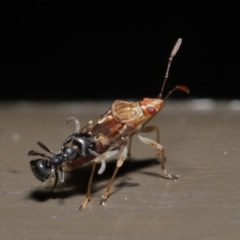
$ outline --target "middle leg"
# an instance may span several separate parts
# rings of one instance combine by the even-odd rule
[[[82,203],[79,208],[79,210],[82,210],[87,204],[90,200],[91,196],[91,190],[93,178],[97,162],[101,162],[101,166],[99,171],[98,172],[100,175],[105,169],[105,160],[109,158],[118,153],[118,150],[114,150],[112,151],[111,151],[104,153],[100,155],[92,151],[90,152],[97,156],[93,161],[92,169],[91,172],[90,177],[88,182],[88,186],[85,200]]]
[[[100,201],[100,205],[105,205],[105,201],[106,201],[110,192],[111,187],[113,183],[117,173],[119,169],[122,165],[127,156],[128,147],[127,146],[127,142],[123,147],[123,149],[119,157],[117,162],[116,167],[112,176],[108,184],[104,194],[101,199]]]

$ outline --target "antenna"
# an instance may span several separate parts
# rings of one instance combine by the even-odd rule
[[[160,93],[158,96],[158,99],[162,99],[162,95],[165,85],[166,81],[167,81],[170,68],[172,60],[173,60],[173,58],[176,54],[179,49],[182,42],[182,40],[183,39],[179,38],[174,46],[174,47],[171,53],[169,58],[166,72],[162,86]],[[171,96],[171,93],[170,94]]]
[[[185,86],[180,85],[176,86],[170,91],[169,92],[165,97],[163,100],[166,101],[171,94],[177,90],[180,90],[184,92],[188,93],[191,91]]]

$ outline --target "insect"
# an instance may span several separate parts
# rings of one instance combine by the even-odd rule
[[[100,201],[101,206],[105,204],[116,175],[119,169],[122,165],[124,161],[130,154],[132,136],[136,135],[139,140],[157,150],[157,156],[161,162],[161,169],[165,178],[172,179],[177,179],[179,175],[173,175],[167,172],[165,165],[164,147],[159,142],[159,129],[155,126],[144,126],[164,107],[166,99],[175,91],[180,90],[189,94],[189,89],[181,85],[175,87],[163,98],[162,96],[165,84],[168,78],[169,71],[173,58],[176,54],[181,44],[182,39],[178,39],[169,57],[167,68],[160,93],[157,98],[144,98],[138,102],[129,102],[118,100],[114,101],[110,109],[93,121],[91,121],[84,127],[80,129],[80,124],[78,119],[74,117],[67,118],[67,123],[74,120],[76,128],[75,132],[65,140],[59,152],[55,153],[39,141],[36,141],[38,145],[48,153],[43,153],[33,150],[26,153],[31,156],[39,156],[44,157],[39,159],[31,160],[30,164],[32,171],[36,178],[43,182],[50,178],[54,173],[55,179],[51,192],[53,192],[59,181],[64,182],[64,171],[67,169],[73,169],[80,166],[85,163],[91,161],[93,162],[87,189],[86,197],[78,209],[82,210],[90,200],[91,194],[91,187],[97,162],[101,164],[98,174],[103,173],[106,167],[105,159],[106,160],[120,152],[115,169],[111,178]],[[156,130],[157,136],[157,141],[141,136],[140,133],[152,132]]]

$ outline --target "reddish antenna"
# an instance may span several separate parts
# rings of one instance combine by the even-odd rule
[[[188,93],[191,91],[185,86],[180,85],[176,86],[170,91],[169,92],[165,97],[163,100],[166,101],[171,94],[177,90],[180,90],[184,92]]]

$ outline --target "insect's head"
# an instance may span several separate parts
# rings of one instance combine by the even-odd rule
[[[56,175],[58,171],[62,172],[62,165],[63,163],[72,159],[76,156],[77,152],[74,148],[66,147],[61,150],[61,152],[57,153],[52,152],[52,151],[43,144],[41,142],[37,141],[36,143],[42,148],[50,154],[41,153],[37,151],[33,150],[29,151],[26,155],[33,156],[40,156],[44,157],[40,159],[35,159],[30,161],[30,165],[33,173],[37,179],[43,182],[45,182],[51,175],[54,170]]]
[[[36,143],[42,148],[47,151],[50,155],[45,153],[41,153],[37,151],[33,150],[29,151],[27,154],[27,155],[32,156],[40,156],[44,158],[39,159],[35,159],[30,161],[30,163],[31,169],[36,178],[41,181],[44,182],[49,178],[51,174],[54,170],[54,166],[56,170],[60,164],[61,165],[63,161],[62,160],[62,154],[56,154],[53,152],[43,144],[41,142],[37,141]]]
[[[163,93],[166,81],[167,81],[171,64],[172,61],[178,50],[179,49],[182,42],[182,39],[178,39],[170,55],[164,80],[162,85],[161,90],[157,98],[153,99],[149,98],[145,98],[141,101],[140,102],[141,108],[143,109],[145,116],[149,119],[152,117],[163,108],[167,99],[174,91],[179,90],[183,91],[184,92],[189,93],[189,89],[187,87],[180,85],[179,85],[175,87],[163,98]]]
[[[33,173],[37,179],[43,182],[44,182],[50,177],[52,170],[52,168],[48,159],[35,159],[30,161],[30,165]]]
[[[140,105],[146,117],[150,117],[154,115],[161,110],[164,106],[164,101],[162,99],[158,99],[144,98],[141,102],[140,100]]]

